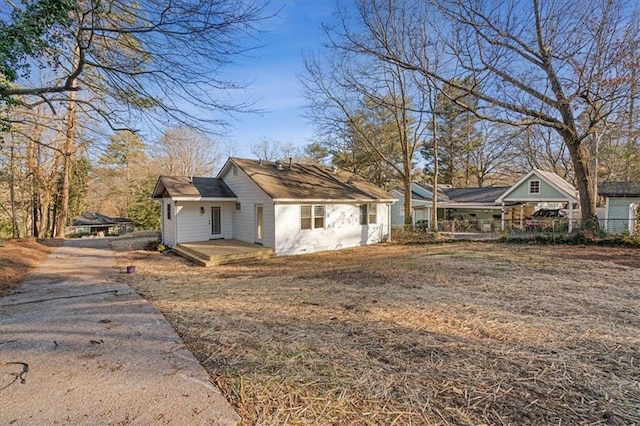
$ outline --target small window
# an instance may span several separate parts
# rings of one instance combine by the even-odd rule
[[[311,216],[312,211],[311,206],[307,205],[303,205],[302,207],[301,205],[301,229],[304,230],[308,229],[312,229],[312,214]]]
[[[237,211],[241,211],[241,203],[236,203],[235,206],[235,210]]]
[[[529,193],[532,194],[540,194],[540,181],[536,180],[534,181],[530,181],[529,184]]]
[[[364,225],[375,224],[377,223],[377,204],[364,204],[360,206],[360,225]]]
[[[360,225],[367,225],[368,211],[368,205],[366,204],[362,204],[364,205],[360,205]]]
[[[234,176],[238,176],[238,167],[236,165],[232,165],[232,175]]]
[[[325,212],[325,207],[323,206],[314,206],[314,228],[324,228]]]
[[[368,205],[369,213],[369,219],[368,223],[371,224],[376,224],[377,222],[377,205],[375,204],[370,204]]]
[[[321,205],[302,205],[301,208],[301,230],[324,228],[326,212],[325,211],[325,206]]]
[[[172,216],[171,218],[171,203],[168,203],[167,206],[167,220],[171,220]]]

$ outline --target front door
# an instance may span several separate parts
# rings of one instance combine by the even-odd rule
[[[263,239],[263,205],[255,205],[255,242],[261,244]]]
[[[211,226],[211,234],[210,238],[212,239],[219,238],[223,237],[222,233],[221,206],[211,206],[211,218],[210,222]]]

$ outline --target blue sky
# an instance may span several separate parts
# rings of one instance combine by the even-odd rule
[[[322,37],[322,24],[331,22],[335,4],[332,0],[280,0],[271,2],[269,10],[279,11],[277,15],[264,23],[260,39],[265,46],[250,52],[249,57],[241,58],[226,70],[230,79],[240,80],[251,83],[244,93],[235,92],[230,94],[240,100],[250,99],[255,101],[254,107],[265,112],[258,114],[243,114],[235,116],[238,121],[233,121],[228,138],[237,148],[236,156],[252,157],[249,148],[250,144],[266,139],[270,141],[301,146],[308,144],[313,134],[313,124],[302,116],[306,102],[302,95],[301,88],[298,77],[303,71],[303,53],[312,53],[319,50]]]

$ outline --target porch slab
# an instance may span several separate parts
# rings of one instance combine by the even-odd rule
[[[215,240],[181,243],[174,247],[173,251],[177,254],[190,260],[199,265],[207,267],[215,266],[246,261],[265,259],[275,256],[274,250],[258,244],[253,244],[235,240],[227,239],[217,239]]]

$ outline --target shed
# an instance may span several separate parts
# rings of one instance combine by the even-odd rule
[[[602,182],[599,186],[599,195],[606,198],[606,202],[604,223],[605,229],[608,233],[617,234],[627,232],[631,235],[636,235],[638,232],[639,223],[638,219],[640,202],[640,183],[636,182]]]

